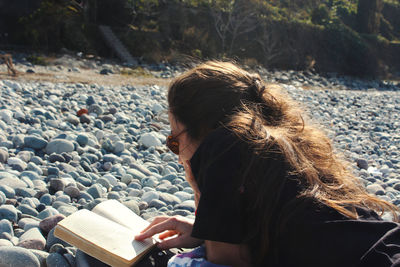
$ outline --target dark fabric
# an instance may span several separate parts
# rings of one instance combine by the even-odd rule
[[[398,225],[392,229],[388,231],[378,240],[374,244],[362,257],[358,265],[359,266],[400,266],[400,229]]]
[[[241,163],[241,154],[237,153],[239,144],[232,135],[219,139],[217,135],[218,144],[214,145],[210,144],[206,141],[200,146],[193,156],[191,160],[192,171],[198,182],[199,188],[201,192],[201,198],[196,213],[196,218],[193,229],[192,236],[204,239],[232,243],[241,243],[243,236],[242,229],[243,231],[242,197],[240,191],[240,182],[238,174],[238,167]],[[211,155],[215,158],[210,161]],[[227,153],[231,157],[225,157]],[[204,166],[201,171],[200,166]]]
[[[277,217],[276,224],[272,226],[271,232],[279,232],[272,244],[274,252],[267,256],[262,266],[326,266],[400,266],[400,229],[397,223],[383,221],[375,212],[361,208],[357,209],[360,219],[352,220],[333,209],[310,199],[291,203],[301,187],[297,177],[287,176],[283,190],[283,194],[278,197],[278,206],[284,209],[293,209],[290,219],[284,225]],[[246,195],[257,189],[257,185],[243,188],[243,180],[240,176],[245,166],[249,162],[246,150],[247,145],[228,130],[223,128],[219,128],[208,135],[203,141],[191,159],[192,171],[198,183],[201,194],[192,234],[195,238],[238,244],[242,243],[246,234],[252,231],[257,220],[248,210]],[[271,170],[287,168],[282,163],[269,158],[265,164],[269,165]]]
[[[311,208],[301,216],[289,223],[281,237],[278,244],[279,249],[277,257],[273,260],[274,266],[383,266],[392,266],[394,253],[400,255],[400,238],[399,234],[395,235],[390,232],[399,228],[398,223],[383,221],[375,214],[363,209],[358,209],[358,213],[362,215],[362,218],[358,220],[349,219],[328,207],[323,207],[316,211]],[[373,247],[383,245],[384,237],[389,234],[391,244],[387,244],[382,247],[383,253],[389,253],[387,245],[395,247],[385,259]]]
[[[180,252],[176,249],[161,251],[156,245],[153,249],[138,262],[133,266],[138,267],[160,267],[167,266],[168,260],[176,254]]]
[[[173,257],[173,256],[181,251],[177,249],[173,249],[164,251],[160,250],[157,246],[154,246],[144,257],[133,266],[138,267],[160,267],[167,266],[169,259]],[[110,266],[89,255],[79,250],[78,251],[80,259],[78,266],[85,267],[107,267]]]

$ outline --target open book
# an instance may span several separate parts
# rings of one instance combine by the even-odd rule
[[[108,200],[99,204],[91,211],[84,209],[78,211],[72,214],[58,223],[54,231],[55,236],[67,242],[93,257],[97,258],[103,262],[112,266],[131,266],[135,263],[151,249],[157,242],[153,239],[147,239],[143,241],[138,241],[134,239],[135,235],[149,225],[149,222],[141,218],[128,208],[116,200]]]

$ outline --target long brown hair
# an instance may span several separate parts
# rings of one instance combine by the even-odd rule
[[[265,171],[260,167],[266,158],[274,157],[282,161],[280,166],[289,174],[298,177],[300,183],[305,185],[296,198],[311,199],[331,207],[349,218],[358,218],[356,207],[365,207],[381,213],[390,210],[397,221],[397,207],[390,203],[368,194],[357,178],[352,174],[344,160],[335,153],[330,141],[323,132],[316,127],[304,121],[301,110],[297,104],[276,85],[267,85],[258,74],[252,74],[232,63],[227,62],[209,61],[198,66],[179,76],[171,83],[168,93],[169,109],[180,122],[185,125],[189,136],[195,140],[200,141],[211,131],[221,126],[227,127],[241,139],[248,143],[255,155],[248,163],[251,173],[246,175],[256,180],[258,191],[254,192],[252,207],[258,217],[253,235],[261,234],[261,238],[249,237],[254,262],[260,262],[271,246],[272,233],[269,229],[273,222],[272,211],[276,209],[276,198],[280,195],[286,180],[281,177],[282,172],[270,170],[266,179]]]

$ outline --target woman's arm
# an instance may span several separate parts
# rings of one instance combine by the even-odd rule
[[[159,233],[159,239],[163,240],[158,244],[159,249],[180,248],[193,248],[202,244],[203,240],[191,237],[191,234],[193,226],[193,221],[188,219],[181,216],[176,216],[172,217],[166,216],[161,216],[155,218],[149,226],[143,230],[139,235],[135,236],[135,240],[143,240]],[[169,237],[173,237],[166,240],[164,240]]]
[[[212,241],[199,239],[191,237],[193,226],[193,221],[180,216],[169,217],[166,216],[156,217],[151,224],[138,235],[134,239],[141,240],[150,237],[156,234],[160,234],[159,237],[163,241],[157,245],[160,249],[179,248],[190,248],[198,246],[204,242],[205,244],[207,260],[212,263],[223,265],[243,267],[250,266],[250,259],[248,249],[243,245]],[[183,162],[183,163],[187,180],[194,191],[195,203],[197,209],[197,207],[201,194],[191,169],[190,162],[188,161]],[[168,237],[172,237],[171,239],[163,240]]]
[[[249,254],[247,248],[242,245],[232,244],[228,243],[205,240],[206,254],[207,260],[213,263],[217,264],[233,266],[238,266],[242,267],[250,266],[250,260]],[[197,208],[201,194],[191,168],[190,161],[185,161],[183,163],[187,180],[192,188],[194,192],[195,204]]]
[[[236,267],[236,266],[241,267],[251,266],[250,263],[250,259],[248,249],[243,245],[220,242],[205,240],[206,256],[208,261],[215,264],[226,265]]]
[[[191,237],[191,233],[193,225],[193,222],[183,217],[177,216],[173,217],[156,217],[151,224],[138,235],[134,238],[137,240],[143,240],[161,232],[160,237],[163,241],[158,244],[159,249],[182,248],[192,248],[202,244],[203,240]],[[216,264],[232,266],[238,266],[243,267],[250,266],[249,254],[247,248],[242,245],[219,242],[206,240],[204,241],[206,250],[206,257],[208,261]],[[163,240],[163,239],[173,236],[171,239]]]

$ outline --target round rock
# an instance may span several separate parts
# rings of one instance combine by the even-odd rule
[[[154,191],[147,191],[149,192],[145,192],[142,196],[141,200],[146,202],[149,203],[150,203],[151,200],[155,199],[159,199],[159,197],[160,197],[158,192]]]
[[[14,205],[5,204],[0,207],[0,219],[4,219],[16,222],[18,221],[19,214],[21,214],[22,213],[13,206]]]
[[[14,189],[14,190],[17,188],[22,188],[27,187],[27,184],[20,179],[13,175],[8,173],[2,173],[4,174],[3,179],[0,174],[0,185],[5,185],[10,187]]]
[[[13,247],[14,245],[12,242],[6,239],[0,239],[0,247],[4,247],[5,246],[9,247]]]
[[[40,267],[40,263],[36,256],[31,252],[27,249],[20,247],[14,247],[2,246],[4,247],[0,247],[0,266],[6,266],[8,267],[19,266]]]
[[[62,155],[53,153],[54,154],[52,154],[48,157],[48,161],[51,163],[58,162],[65,162],[65,159]]]
[[[37,215],[37,218],[42,219],[44,219],[54,215],[59,214],[59,212],[55,209],[51,207],[48,207],[46,208]]]
[[[25,147],[33,148],[34,149],[38,150],[42,149],[46,147],[48,143],[45,139],[35,136],[28,136],[24,137],[24,143]]]
[[[52,248],[51,247],[55,244],[61,244],[65,246],[68,246],[68,243],[54,236],[54,230],[56,229],[52,228],[54,229],[50,230],[47,236],[46,245],[46,249]]]
[[[121,203],[123,204],[131,210],[138,215],[140,215],[140,210],[138,204],[135,200],[131,200],[127,201]]]
[[[88,193],[95,199],[101,197],[102,197],[103,193],[101,186],[97,184],[93,184],[92,186],[87,189],[87,193]]]
[[[60,154],[64,152],[70,152],[74,151],[74,146],[72,142],[67,140],[61,139],[57,139],[49,142],[46,147],[46,153],[50,155],[51,154],[53,153]]]
[[[67,186],[64,190],[64,192],[72,198],[78,198],[80,195],[80,191],[76,186],[70,185],[72,186]]]
[[[370,184],[372,185],[368,185],[366,188],[369,193],[377,195],[383,195],[385,194],[385,190],[384,189],[381,185],[377,184]]]
[[[5,150],[4,149],[0,149],[0,163],[5,163],[7,162],[9,157],[9,153]]]
[[[90,104],[89,111],[88,109],[89,113],[95,113],[99,116],[103,114],[103,110],[100,106],[96,104],[92,104],[91,106]]]
[[[361,169],[363,169],[367,170],[368,168],[368,162],[364,159],[359,158],[359,159],[356,160],[357,166]]]
[[[159,199],[168,205],[170,205],[175,206],[175,205],[180,203],[182,201],[179,198],[173,195],[166,193],[160,193],[159,195]]]
[[[70,265],[66,259],[61,254],[57,253],[50,253],[48,257],[46,259],[46,263],[47,267],[70,267]]]
[[[0,111],[0,117],[4,122],[8,124],[11,123],[13,116],[13,112],[9,110],[5,109],[1,110]]]
[[[187,200],[179,204],[178,204],[173,208],[177,209],[188,210],[188,211],[193,212],[195,211],[195,202],[192,200]]]
[[[80,146],[85,146],[87,145],[89,141],[89,137],[85,134],[79,134],[76,139],[76,140]]]
[[[10,221],[6,219],[2,219],[1,221],[0,219],[0,233],[4,233],[4,232],[8,233],[12,236],[14,236],[13,226],[12,225]]]
[[[149,208],[152,208],[153,207],[157,209],[161,209],[162,207],[166,207],[166,205],[163,201],[156,199],[154,199],[150,201],[149,204]]]
[[[144,133],[146,134],[142,134],[139,140],[139,144],[141,144],[148,148],[154,146],[161,146],[162,144],[158,137],[157,137],[155,133]]]
[[[19,158],[15,157],[11,157],[7,160],[7,164],[13,168],[14,169],[18,171],[22,171],[26,169],[27,165],[28,164]]]
[[[15,190],[13,188],[9,186],[4,184],[0,184],[0,191],[4,194],[6,198],[14,198],[15,194]],[[3,182],[3,180],[0,180],[0,182]]]
[[[84,123],[89,124],[91,122],[90,117],[86,114],[82,114],[80,117],[80,121],[83,125]]]
[[[117,141],[114,145],[114,153],[117,154],[123,152],[125,150],[125,146],[124,142],[120,141]]]
[[[40,221],[39,225],[40,229],[44,231],[44,232],[48,232],[54,228],[57,224],[60,221],[65,218],[65,216],[61,214],[57,214],[46,218],[41,221]]]
[[[43,250],[45,248],[46,240],[38,228],[31,228],[22,235],[19,239],[19,241],[18,246],[26,248],[31,249]]]

